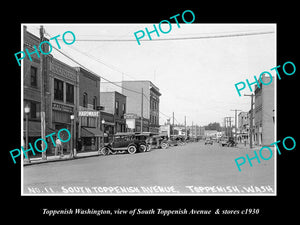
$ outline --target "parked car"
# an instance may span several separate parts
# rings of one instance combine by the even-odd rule
[[[167,134],[157,134],[159,135],[154,135],[152,138],[152,143],[151,143],[153,147],[158,148],[160,148],[165,149],[169,147],[169,142]]]
[[[213,145],[213,140],[211,138],[207,137],[205,140],[205,145],[208,144],[209,144]]]
[[[137,152],[146,152],[148,147],[148,145],[146,141],[141,139],[137,137],[136,133],[131,132],[127,132],[121,133],[121,132],[115,134],[112,141],[104,146],[104,147],[100,149],[99,154],[107,155],[110,154],[123,153],[127,152],[130,154],[134,154]]]
[[[226,136],[222,136],[224,137],[221,137],[219,142],[222,147],[225,146],[227,146],[229,138]]]

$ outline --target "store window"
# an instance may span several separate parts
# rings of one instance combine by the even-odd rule
[[[41,109],[40,104],[39,102],[29,101],[24,101],[24,106],[28,105],[30,107],[29,118],[30,119],[34,119],[32,120],[39,119],[40,119],[40,113]]]

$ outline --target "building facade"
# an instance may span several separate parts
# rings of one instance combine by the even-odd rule
[[[275,99],[274,86],[274,82],[272,82],[268,85],[262,85],[260,82],[260,89],[256,84],[255,91],[255,104],[254,115],[255,113],[254,120],[254,132],[256,143],[257,145],[268,146],[275,141],[274,138],[274,133],[275,129],[274,122]],[[262,76],[262,81],[265,83],[269,83],[271,78],[266,76]]]
[[[104,109],[103,111],[109,113],[113,115],[114,131],[113,130],[114,133],[119,132],[125,132],[126,130],[126,120],[124,116],[126,113],[126,96],[118,92],[114,91],[115,92],[100,92],[100,99],[101,105],[102,107],[103,105]]]
[[[91,151],[98,150],[103,142],[103,133],[101,127],[100,99],[100,77],[80,67],[75,67],[79,78],[78,103],[78,139],[79,151]]]
[[[46,115],[46,121],[50,123],[53,130],[57,131],[63,128],[65,128],[71,131],[71,115],[74,115],[75,118],[73,122],[76,121],[77,116],[78,100],[77,102],[78,97],[79,81],[77,72],[74,68],[52,57],[48,57],[49,61],[49,92],[45,92],[50,95],[50,104],[45,104],[52,108],[45,115],[49,114],[48,121]],[[70,143],[72,142],[63,143],[64,148],[66,151],[70,151]],[[72,135],[72,140],[76,140],[76,129],[74,124],[74,131]]]
[[[143,122],[143,132],[148,132],[159,133],[159,99],[161,95],[159,88],[154,85],[151,81],[145,80],[138,81],[128,81],[116,82],[117,86],[110,83],[105,82],[101,84],[101,92],[105,92],[116,91],[121,93],[127,97],[126,100],[127,107],[126,112],[127,113],[136,115],[136,117],[142,117],[147,122]],[[141,126],[137,124],[142,122],[135,118],[136,125],[136,132]],[[143,99],[142,96],[142,90],[143,92]],[[132,122],[132,119],[129,120]]]
[[[38,57],[36,53],[31,55],[32,61],[25,57],[24,60],[24,81],[23,85],[24,89],[24,106],[29,106],[30,110],[29,116],[29,127],[28,131],[29,139],[29,143],[33,143],[36,139],[41,137],[41,112],[45,111],[45,136],[54,132],[57,133],[60,129],[65,128],[71,131],[71,115],[76,115],[78,105],[77,96],[79,82],[77,73],[75,69],[56,59],[51,54],[45,55],[39,52],[40,57]],[[24,28],[24,48],[27,48],[29,52],[33,52],[34,50],[33,46],[39,46],[40,39],[27,31],[25,26]],[[54,147],[51,143],[52,141],[47,137],[48,147],[45,154],[54,153]],[[70,146],[71,142],[65,142],[63,146],[64,151],[70,151]],[[43,45],[43,52],[49,52],[49,45]],[[68,136],[67,132],[62,132],[60,136]],[[72,136],[72,140],[76,139],[76,132]],[[42,109],[42,102],[44,105],[44,109]],[[41,88],[43,86],[43,94]],[[41,60],[44,65],[41,65]]]
[[[43,57],[43,72],[44,80],[43,84],[44,90],[43,102],[45,103],[45,118],[46,124],[45,131],[46,135],[55,132],[52,128],[51,117],[49,113],[51,109],[51,105],[50,101],[51,101],[49,82],[49,61],[48,56],[43,56],[38,49],[40,58],[36,53],[31,54],[31,60],[27,57],[24,58],[22,62],[23,68],[23,106],[31,108],[28,114],[28,132],[26,131],[25,120],[26,116],[23,114],[24,121],[23,132],[24,141],[27,133],[28,135],[28,142],[33,143],[36,139],[41,138],[41,101],[42,95],[41,88],[42,82],[41,59],[40,57]],[[31,53],[35,51],[34,46],[39,46],[40,39],[36,36],[27,31],[26,26],[24,26],[23,33],[23,50],[27,49]],[[49,51],[49,46],[43,44],[45,52]],[[32,154],[30,151],[28,154]]]
[[[247,112],[240,112],[238,115],[238,125],[237,140],[240,142],[248,141],[249,129],[249,113]]]

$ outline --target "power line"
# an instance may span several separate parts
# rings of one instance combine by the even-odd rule
[[[142,39],[139,41],[160,41],[179,40],[191,40],[216,38],[225,38],[247,36],[262,35],[276,33],[273,31],[261,31],[259,32],[252,32],[240,33],[228,34],[224,34],[208,35],[204,36],[184,37],[167,38],[151,39],[153,40],[146,39]],[[89,41],[96,42],[136,42],[136,39],[132,38],[134,39],[76,39],[76,41],[87,42]]]
[[[97,74],[87,68],[76,60],[69,56],[65,53],[61,51],[54,46],[52,46],[53,48],[66,57],[80,66],[89,72],[97,76],[98,76],[104,80],[116,86],[121,88],[122,89],[133,92],[137,94],[143,94],[143,97],[144,95],[149,102],[151,101],[142,93],[128,88],[126,88],[124,87],[115,83],[116,82],[113,82],[105,78],[104,77]],[[169,118],[171,117],[165,114],[160,111],[159,112],[159,113],[167,117],[168,118]]]

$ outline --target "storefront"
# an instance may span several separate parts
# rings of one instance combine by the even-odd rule
[[[95,151],[99,149],[102,146],[104,134],[100,128],[100,117],[99,111],[88,109],[81,107],[80,108],[79,112],[78,110],[79,126],[79,130],[78,149],[80,151]]]
[[[49,58],[49,75],[50,77],[49,82],[49,86],[51,97],[51,104],[47,106],[50,110],[49,109],[51,124],[51,128],[57,132],[61,129],[64,128],[69,130],[69,132],[74,131],[71,134],[71,141],[63,143],[63,148],[65,153],[69,153],[71,149],[71,142],[73,141],[75,149],[76,148],[76,144],[78,129],[77,123],[78,119],[76,115],[77,114],[78,98],[78,91],[79,81],[77,73],[75,69],[64,63],[54,58]],[[61,133],[62,138],[69,136],[66,131]],[[71,114],[73,117],[71,122]]]

